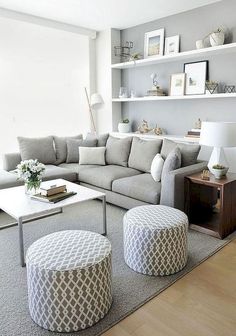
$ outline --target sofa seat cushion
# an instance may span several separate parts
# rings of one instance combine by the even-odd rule
[[[109,165],[105,166],[101,166],[96,168],[91,168],[83,170],[79,173],[79,181],[83,182],[99,187],[109,190],[111,190],[112,186],[112,182],[117,179],[124,177],[132,176],[140,174],[140,172],[134,169],[115,165]]]
[[[78,181],[77,174],[74,172],[65,168],[60,167],[52,165],[46,165],[46,169],[44,174],[43,176],[43,180],[46,181],[60,178],[71,182],[75,182]]]
[[[59,167],[67,169],[79,175],[80,172],[84,170],[86,170],[90,168],[97,168],[101,166],[95,165],[80,165],[77,163],[63,163],[59,165]]]
[[[10,188],[13,187],[23,185],[23,181],[19,180],[17,174],[13,174],[4,170],[0,170],[0,189]]]
[[[123,178],[115,180],[112,185],[112,191],[144,202],[155,204],[159,204],[160,199],[161,187],[161,182],[155,182],[152,177],[150,173],[144,173],[139,175],[128,177]]]

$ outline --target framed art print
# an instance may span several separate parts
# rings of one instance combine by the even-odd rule
[[[171,75],[170,86],[170,95],[173,96],[181,96],[185,94],[185,84],[186,74],[184,73],[176,73],[178,74],[173,74]]]
[[[165,38],[165,55],[176,54],[174,53],[179,53],[180,37],[181,36],[178,35],[174,36]]]
[[[161,56],[163,55],[164,47],[164,29],[161,29],[157,30],[145,33],[144,48],[144,58],[154,57]]]
[[[205,83],[208,78],[208,61],[198,61],[200,62],[185,63],[184,66],[184,71],[186,74],[186,83],[185,94],[188,95],[196,95],[205,94]]]

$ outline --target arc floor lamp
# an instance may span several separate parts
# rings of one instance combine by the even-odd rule
[[[89,98],[88,91],[87,93],[87,89],[85,86],[85,92],[89,109],[90,118],[91,122],[92,129],[91,131],[95,133],[97,132],[93,114],[93,108],[97,108],[101,106],[104,102],[102,96],[98,93],[96,93],[92,94],[90,100]]]

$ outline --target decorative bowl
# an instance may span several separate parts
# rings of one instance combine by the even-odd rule
[[[229,169],[229,167],[224,167],[226,168],[220,169],[211,168],[211,171],[216,179],[220,179],[226,175]]]

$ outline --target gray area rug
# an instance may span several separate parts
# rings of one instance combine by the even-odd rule
[[[113,257],[113,294],[114,300],[109,314],[101,321],[93,327],[80,332],[65,335],[70,335],[91,336],[100,334],[125,317],[156,295],[226,244],[230,238],[222,241],[206,235],[189,230],[189,257],[187,265],[184,270],[175,275],[164,277],[155,277],[142,275],[134,272],[124,263],[123,254],[122,220],[126,210],[110,205],[107,206],[108,228],[108,237],[112,243]],[[18,234],[17,227],[13,227],[4,230],[0,230],[0,336],[41,336],[62,335],[62,334],[49,332],[38,327],[31,319],[28,312],[27,297],[26,269],[19,266],[18,240]],[[83,229],[101,232],[102,228],[102,209],[101,202],[97,201],[91,201],[65,209],[64,213],[30,223],[24,225],[25,248],[29,247],[31,243],[43,236],[52,232],[68,229]],[[1,211],[0,216],[0,225],[9,223],[13,220]]]

